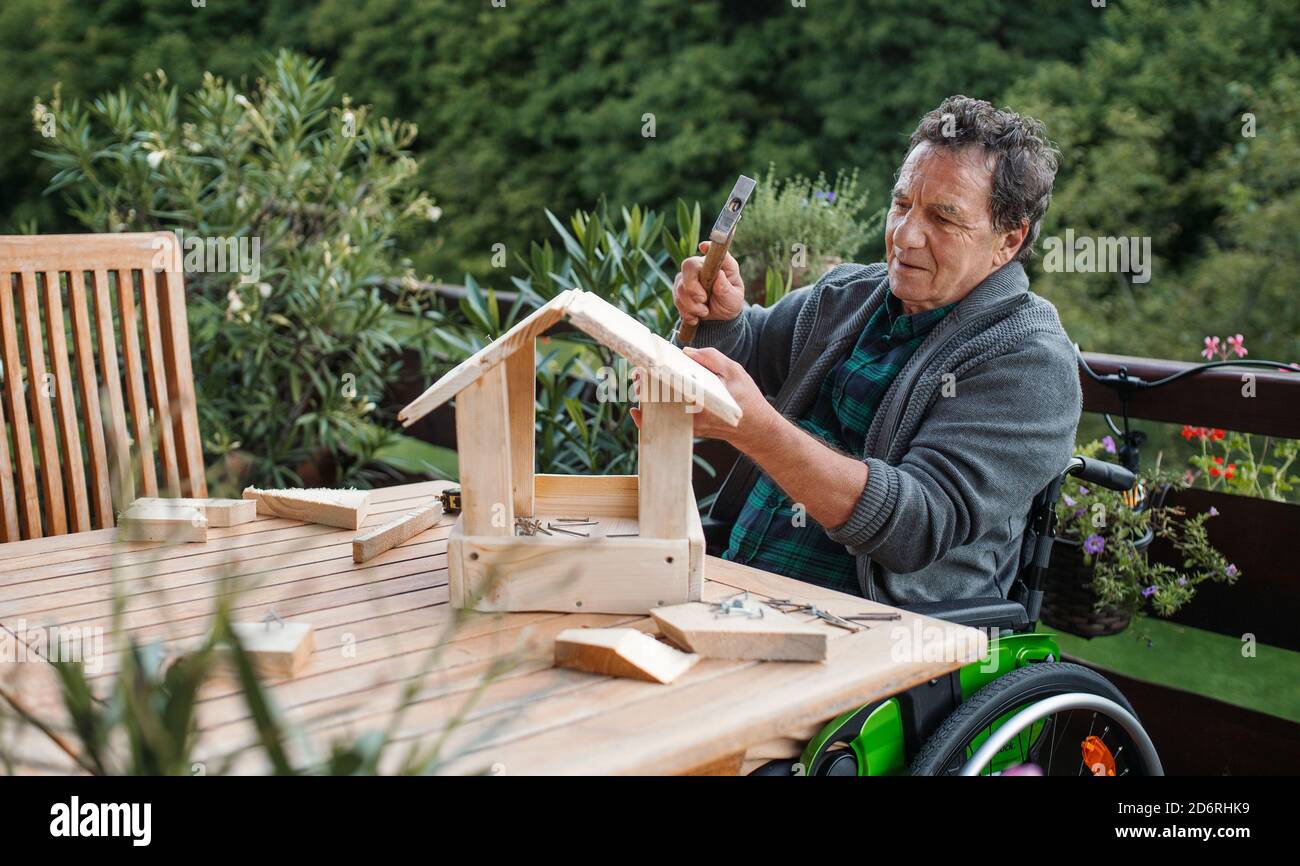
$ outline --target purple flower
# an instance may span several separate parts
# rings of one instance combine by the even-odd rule
[[[1076,505],[1076,501],[1071,497],[1067,494],[1062,494],[1062,499],[1067,507],[1073,507]]]
[[[1238,568],[1233,564],[1229,564],[1225,569],[1225,574],[1230,577],[1235,577],[1238,573]]]
[[[1085,513],[1086,509],[1082,508],[1075,509],[1074,516],[1076,518],[1081,517]]]
[[[1155,594],[1157,590],[1156,585],[1150,585],[1142,590],[1142,594],[1144,598]]]
[[[1188,580],[1184,577],[1179,577],[1176,583],[1180,586],[1185,586]]]
[[[1212,506],[1209,509],[1209,514],[1211,517],[1218,516],[1220,513],[1216,507]]]
[[[825,200],[828,204],[835,202],[836,195],[834,191],[818,191],[814,193],[814,198]]]
[[[1111,436],[1108,435],[1102,438],[1102,444],[1105,451],[1112,454],[1117,453],[1116,444]]]
[[[1098,534],[1092,534],[1083,542],[1083,548],[1086,553],[1095,555],[1101,552],[1105,546],[1105,541],[1104,537]]]
[[[1085,496],[1089,495],[1089,488],[1080,485],[1078,489],[1080,494]]]

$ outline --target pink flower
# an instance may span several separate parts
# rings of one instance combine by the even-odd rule
[[[1201,354],[1208,359],[1213,360],[1216,355],[1219,351],[1220,343],[1220,338],[1216,336],[1206,336],[1204,342],[1206,347],[1202,350]]]
[[[1102,438],[1102,444],[1105,451],[1112,454],[1117,453],[1116,445],[1115,442],[1111,436],[1108,435]]]
[[[1244,346],[1244,337],[1239,333],[1234,336],[1227,338],[1228,349],[1236,353],[1238,357],[1245,357],[1248,353]]]

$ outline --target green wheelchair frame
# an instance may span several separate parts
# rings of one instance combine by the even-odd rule
[[[1030,705],[1047,706],[1046,696],[1064,710],[1103,711],[1127,746],[1138,773],[1160,774],[1159,758],[1132,709],[1113,684],[1088,669],[1063,662],[1054,635],[1036,628],[1042,601],[1041,579],[1050,559],[1056,528],[1055,508],[1065,478],[1070,475],[1114,490],[1129,491],[1136,485],[1136,476],[1122,466],[1078,456],[1033,499],[1022,544],[1021,566],[1007,598],[973,599],[906,605],[905,610],[959,624],[986,629],[989,635],[987,656],[926,683],[847,712],[832,720],[810,741],[797,761],[772,761],[754,771],[755,775],[901,775],[917,772],[918,759],[927,773],[956,772],[955,763],[934,760],[936,756],[981,757],[977,768],[968,763],[961,771],[999,773],[1032,759],[1051,723]],[[970,731],[971,717],[981,712],[992,718]]]

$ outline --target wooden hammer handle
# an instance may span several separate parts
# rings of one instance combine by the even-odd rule
[[[721,269],[723,261],[729,250],[731,243],[731,235],[721,240],[712,237],[699,275],[700,282],[706,293],[705,304],[709,302],[714,284]],[[678,342],[682,345],[686,345],[691,342],[696,331],[696,325],[683,322],[678,331]]]

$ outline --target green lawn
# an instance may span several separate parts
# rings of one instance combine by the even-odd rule
[[[1127,631],[1118,635],[1090,640],[1058,632],[1058,640],[1063,653],[1132,677],[1175,687],[1300,723],[1300,653],[1271,646],[1256,644],[1254,658],[1244,657],[1242,640],[1158,619],[1137,617]]]

